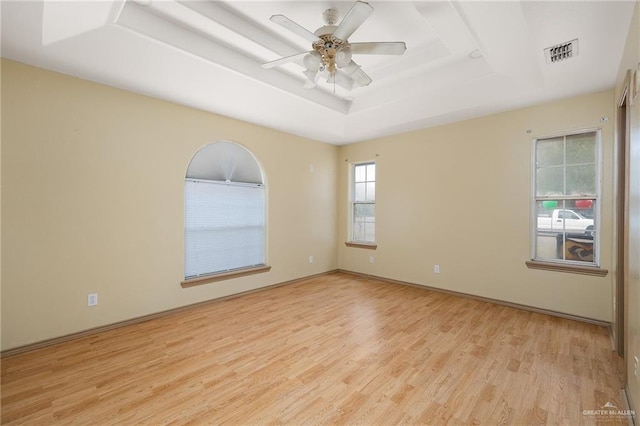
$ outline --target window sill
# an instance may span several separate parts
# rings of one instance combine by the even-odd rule
[[[529,269],[535,269],[559,272],[579,274],[586,275],[603,277],[608,274],[608,270],[593,266],[586,266],[572,265],[549,262],[545,262],[533,260],[524,262]]]
[[[185,288],[231,279],[254,274],[262,273],[270,271],[271,266],[263,265],[260,266],[242,269],[199,277],[195,278],[187,279],[181,282],[181,286]]]
[[[377,249],[377,244],[373,243],[353,242],[345,242],[346,247],[358,248],[362,248],[366,249],[375,250]]]

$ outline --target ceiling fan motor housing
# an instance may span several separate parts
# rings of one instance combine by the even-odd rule
[[[334,33],[337,28],[337,26],[333,25],[327,25],[317,29],[314,33],[317,37],[323,38],[323,36],[330,36]]]
[[[319,29],[315,33],[321,40],[314,43],[313,46],[314,50],[320,54],[322,58],[322,65],[328,68],[330,74],[334,74],[336,66],[340,69],[351,61],[351,55],[350,46],[348,42],[336,38],[332,36],[335,26],[326,26]]]

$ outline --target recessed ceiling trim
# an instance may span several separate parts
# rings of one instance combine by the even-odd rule
[[[86,2],[56,1],[44,2],[42,13],[42,44],[46,46],[59,42],[102,27],[112,22],[113,12],[114,7],[119,5],[108,2],[100,2],[92,4]],[[84,19],[76,19],[81,15]]]
[[[161,14],[153,13],[153,9],[148,6],[141,6],[127,2],[115,24],[173,47],[179,50],[199,57],[209,62],[213,65],[223,67],[251,78],[257,81],[268,84],[342,114],[347,114],[351,103],[323,91],[308,91],[303,88],[303,81],[278,70],[265,70],[260,67],[261,60],[247,54],[242,54],[227,46],[222,42],[192,31],[165,18]]]
[[[534,53],[535,39],[524,14],[521,2],[500,2],[468,1],[452,3],[475,41],[476,47],[483,53],[483,57],[497,74],[501,74],[537,90],[544,86],[543,75]],[[501,17],[497,23],[495,16]]]
[[[482,58],[473,60],[465,56],[449,57],[441,62],[437,68],[429,70],[429,64],[415,69],[423,71],[404,77],[404,81],[414,87],[413,91],[405,93],[401,96],[395,89],[394,84],[386,85],[373,92],[363,94],[355,100],[351,110],[352,114],[361,113],[368,110],[377,109],[384,105],[389,105],[399,102],[407,103],[411,98],[415,102],[408,102],[413,105],[420,104],[420,109],[423,103],[441,105],[440,101],[433,103],[433,92],[447,91],[453,94],[464,82],[473,81],[478,81],[494,74],[489,64]],[[426,74],[430,75],[428,81],[423,78]]]
[[[427,2],[415,4],[416,10],[420,13],[427,23],[436,33],[439,37],[442,43],[449,49],[452,54],[460,54],[471,51],[478,48],[476,41],[465,23],[451,2]]]
[[[205,17],[212,22],[225,27],[235,34],[260,46],[269,51],[270,55],[260,59],[265,60],[270,59],[274,54],[282,56],[287,56],[300,52],[300,48],[295,44],[284,38],[261,28],[260,24],[254,22],[248,18],[233,11],[226,5],[221,2],[187,1],[177,0],[177,2]]]

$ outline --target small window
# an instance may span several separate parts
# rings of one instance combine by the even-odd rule
[[[548,261],[588,266],[598,266],[599,242],[598,222],[600,206],[599,192],[600,182],[599,148],[600,144],[600,130],[594,130],[534,140],[534,174],[532,240],[532,256],[534,260]]]
[[[188,168],[185,181],[185,280],[261,266],[265,264],[265,190],[263,174],[259,164],[250,152],[241,146],[232,142],[223,141],[210,144],[199,150],[192,159]]]
[[[351,214],[352,219],[351,224],[351,241],[359,243],[375,243],[375,201],[376,179],[376,166],[374,162],[367,162],[369,163],[353,164],[353,170]]]

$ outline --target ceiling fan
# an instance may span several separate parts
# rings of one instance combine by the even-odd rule
[[[283,15],[272,15],[270,20],[311,42],[312,50],[303,52],[265,63],[261,66],[266,69],[274,67],[301,59],[305,69],[304,74],[307,78],[304,88],[314,88],[320,77],[330,83],[344,88],[350,90],[355,87],[363,87],[368,85],[373,81],[352,58],[353,54],[401,55],[407,50],[404,42],[367,42],[351,43],[348,39],[373,12],[373,7],[362,1],[356,1],[339,25],[336,25],[339,15],[336,9],[327,9],[323,14],[325,24],[314,32],[310,31]]]

